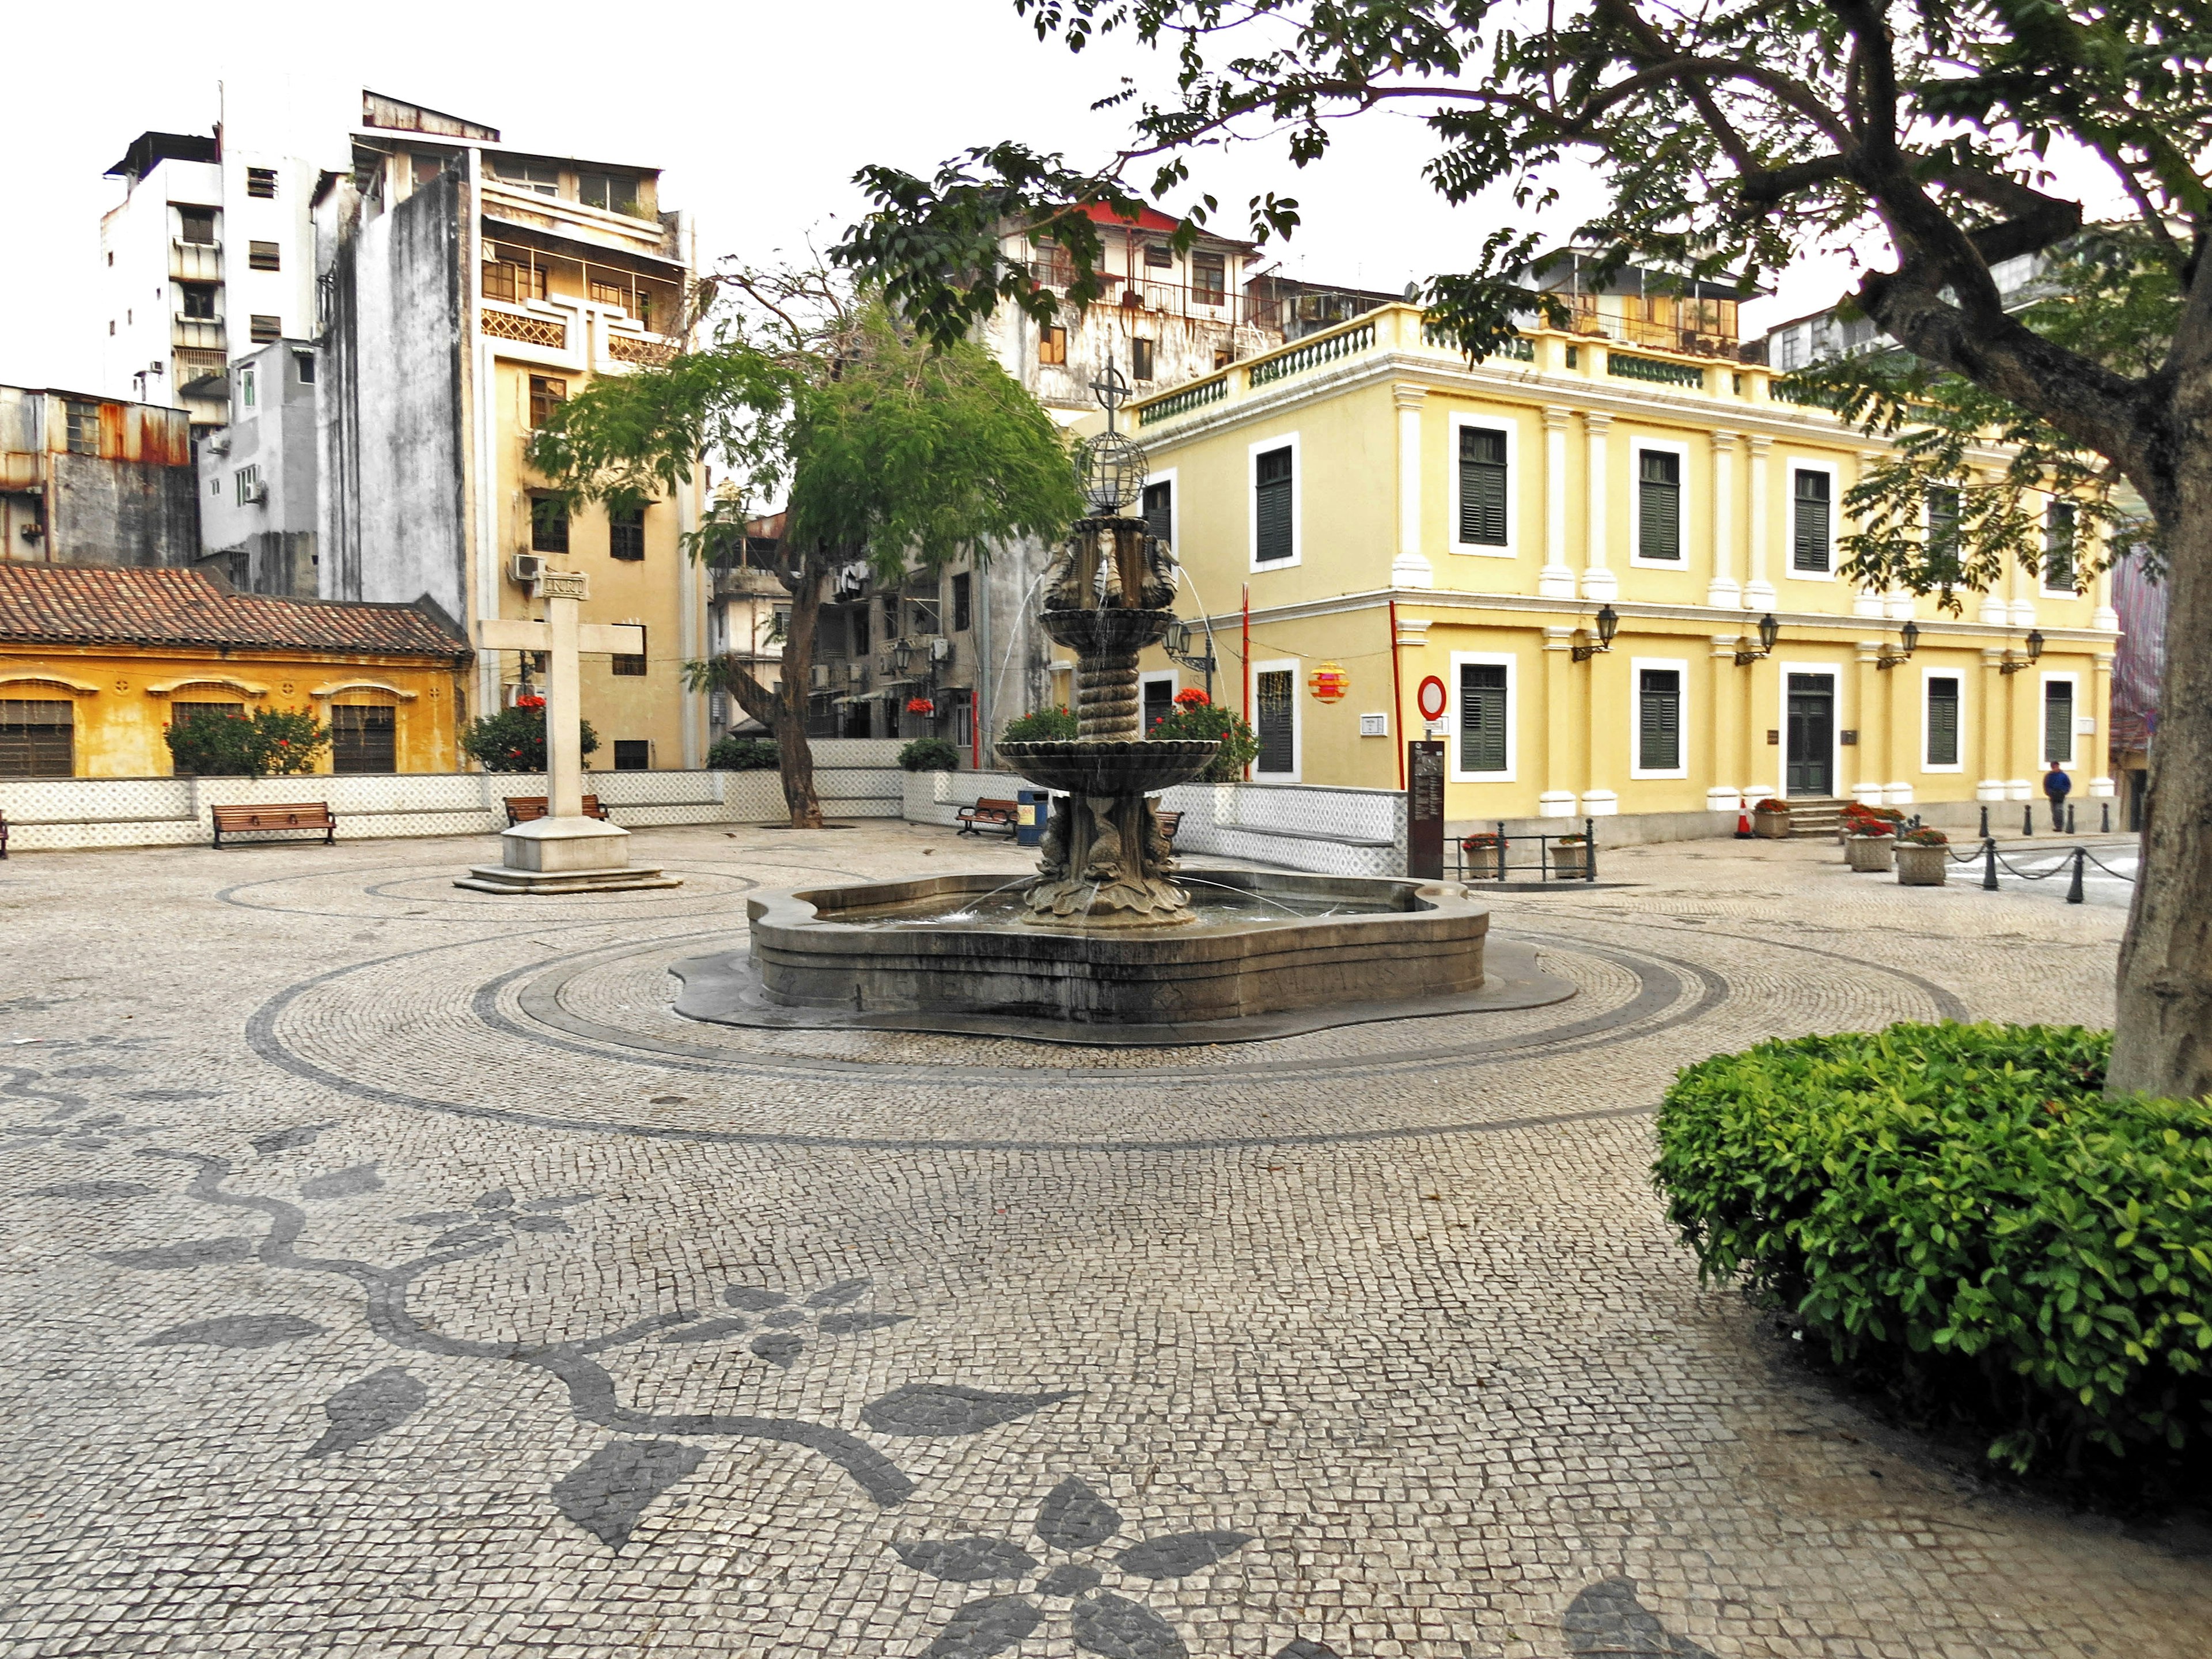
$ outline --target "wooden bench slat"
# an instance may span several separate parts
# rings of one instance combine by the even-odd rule
[[[278,802],[244,805],[211,805],[210,810],[215,847],[221,848],[224,834],[264,833],[294,830],[323,831],[326,845],[333,843],[337,821],[327,802]]]
[[[550,801],[548,797],[510,797],[503,799],[509,827],[542,818],[549,815]],[[586,817],[611,822],[609,811],[595,794],[585,794],[581,799],[583,813]]]

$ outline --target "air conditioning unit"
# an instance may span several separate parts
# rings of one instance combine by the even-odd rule
[[[210,453],[220,455],[228,453],[231,447],[231,438],[227,430],[219,430],[210,434],[204,442],[204,448]]]
[[[828,690],[830,684],[830,665],[823,663],[815,663],[811,669],[811,683],[812,689],[818,690]]]
[[[543,556],[532,553],[516,552],[510,556],[508,573],[511,580],[519,585],[532,586],[541,580],[545,572],[546,562]]]
[[[928,642],[929,656],[931,660],[939,662],[949,661],[952,653],[952,643],[949,639],[940,635],[932,637]]]
[[[266,503],[268,496],[268,485],[264,483],[256,482],[245,486],[241,498],[244,502],[251,504]]]

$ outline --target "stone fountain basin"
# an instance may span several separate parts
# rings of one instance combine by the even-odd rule
[[[1097,798],[1153,793],[1200,776],[1212,761],[1218,748],[1218,739],[1081,739],[1002,743],[997,746],[1001,761],[1024,777],[1055,791]]]
[[[1198,1029],[1179,1041],[1223,1041],[1221,1028],[1284,1011],[1358,1006],[1376,1018],[1376,1005],[1406,1000],[1443,1012],[1436,1004],[1482,991],[1489,911],[1455,884],[1209,869],[1205,878],[1262,897],[1276,894],[1306,903],[1347,901],[1376,907],[1362,914],[1249,919],[1158,930],[1045,930],[1018,924],[904,927],[875,920],[887,912],[981,897],[1007,884],[1002,873],[968,873],[757,895],[749,899],[752,966],[762,1000],[773,1005],[871,1015],[994,1014],[1097,1026]],[[711,1018],[716,1015],[679,1003],[678,1012]]]

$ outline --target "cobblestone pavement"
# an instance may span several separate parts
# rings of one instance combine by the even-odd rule
[[[1650,1106],[1676,1066],[1765,1036],[1941,1015],[2104,1021],[2118,913],[1849,874],[1832,846],[1719,842],[1607,854],[1608,888],[1498,896],[1495,924],[1582,988],[1556,1007],[1357,1026],[1254,1045],[1130,1053],[937,1036],[743,1030],[675,1019],[666,964],[732,940],[753,888],[948,868],[1022,869],[1024,854],[898,823],[821,833],[644,831],[639,852],[685,878],[672,892],[534,900],[457,892],[450,878],[489,844],[453,841],[27,855],[0,864],[0,1650],[10,1656],[809,1654],[1315,1659],[1377,1656],[2203,1656],[2212,1624],[2212,1572],[2172,1535],[2141,1536],[1990,1491],[1795,1372],[1740,1299],[1701,1289],[1647,1186]]]

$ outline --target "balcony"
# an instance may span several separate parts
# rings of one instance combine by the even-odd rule
[[[226,349],[225,322],[218,319],[191,319],[179,316],[173,319],[172,347],[187,349],[203,349],[220,352]]]
[[[217,282],[222,280],[220,243],[190,242],[179,239],[172,239],[168,275],[173,281],[199,282]]]

